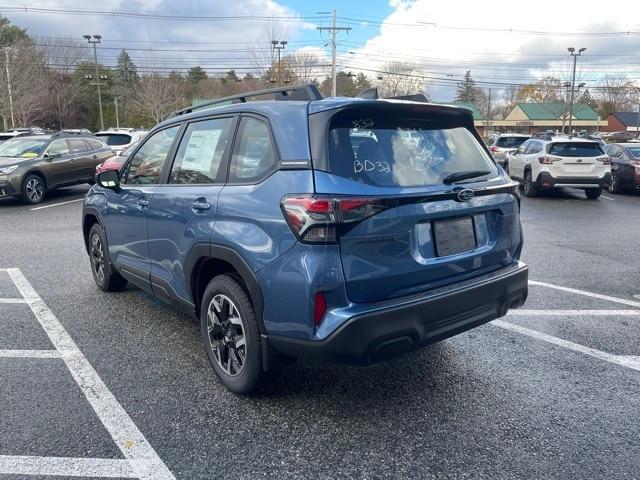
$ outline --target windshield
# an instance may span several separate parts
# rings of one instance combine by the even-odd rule
[[[32,158],[40,156],[48,142],[48,139],[11,139],[13,140],[8,140],[0,144],[0,157]]]
[[[593,157],[600,156],[604,154],[599,144],[594,142],[558,142],[550,144],[548,153],[554,155],[568,157]]]
[[[444,183],[444,179],[454,174],[473,171],[489,172],[478,177],[496,173],[494,164],[469,130],[463,127],[442,128],[433,122],[417,121],[406,122],[401,119],[395,120],[386,118],[378,120],[369,118],[347,120],[343,117],[338,122],[348,125],[334,125],[330,132],[330,141],[329,170],[334,174],[359,182],[377,186],[389,186],[410,187],[434,185]],[[483,178],[474,178],[468,181],[475,181]]]
[[[120,146],[129,144],[131,141],[131,136],[126,134],[115,134],[97,133],[96,136],[103,140],[107,145],[112,146]]]

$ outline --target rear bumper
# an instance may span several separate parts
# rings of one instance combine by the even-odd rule
[[[391,305],[387,303],[372,307],[370,311],[352,317],[326,339],[317,341],[278,336],[268,336],[269,345],[278,353],[298,357],[309,357],[331,362],[362,365],[389,358],[450,337],[505,315],[509,308],[516,308],[522,305],[526,299],[528,291],[528,269],[522,262],[474,280],[443,288],[418,298]]]
[[[609,172],[605,173],[604,176],[591,178],[585,177],[555,177],[547,172],[540,172],[536,181],[536,187],[542,189],[549,188],[561,188],[565,187],[582,188],[605,188],[609,186],[611,182],[611,173]]]

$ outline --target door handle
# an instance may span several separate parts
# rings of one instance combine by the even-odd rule
[[[201,211],[208,210],[210,209],[212,205],[208,202],[204,201],[194,201],[191,208],[196,211]]]
[[[148,206],[149,202],[145,198],[141,198],[139,199],[138,199],[137,203],[140,208],[144,208],[144,207]]]
[[[94,154],[93,157],[93,159],[97,159],[98,158],[97,154]]]

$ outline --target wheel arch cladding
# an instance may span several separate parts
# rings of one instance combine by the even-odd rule
[[[87,254],[89,251],[89,242],[88,238],[91,228],[96,224],[101,224],[96,214],[92,212],[85,213],[83,217],[83,237]]]
[[[235,276],[246,290],[252,303],[261,333],[265,333],[264,325],[262,320],[263,306],[263,300],[262,291],[255,275],[240,255],[230,248],[213,245],[199,244],[193,248],[186,267],[188,273],[185,277],[190,279],[190,290],[194,305],[196,316],[200,316],[200,304],[207,285],[215,276],[222,274],[230,274]]]

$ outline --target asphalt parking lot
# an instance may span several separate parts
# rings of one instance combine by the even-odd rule
[[[303,361],[287,369],[279,381],[257,396],[248,399],[231,394],[216,382],[201,345],[197,323],[134,288],[118,294],[104,294],[95,287],[81,236],[81,199],[86,187],[76,187],[56,193],[35,209],[9,200],[0,204],[0,479],[99,478],[191,479],[236,478],[639,478],[640,466],[640,263],[637,244],[640,233],[640,195],[604,195],[597,201],[586,200],[580,191],[562,191],[534,199],[523,198],[522,215],[526,243],[523,258],[530,266],[530,296],[524,308],[504,318],[411,355],[364,368],[335,366]]]

